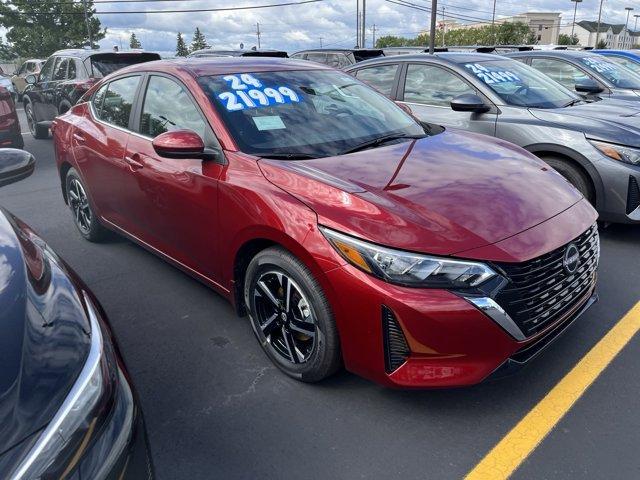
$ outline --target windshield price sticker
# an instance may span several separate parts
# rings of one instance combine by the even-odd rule
[[[488,85],[499,83],[514,82],[520,82],[520,77],[514,73],[508,70],[491,70],[481,64],[476,63],[474,64],[466,64],[465,67],[470,70],[480,79]]]
[[[296,103],[301,101],[300,97],[290,88],[285,86],[265,87],[255,76],[248,74],[242,74],[238,75],[227,75],[223,77],[233,91],[229,91],[218,94],[217,97],[224,105],[228,111],[234,111],[271,106],[279,104]]]
[[[590,58],[586,57],[581,60],[588,66],[594,69],[599,73],[614,71],[616,70],[615,65],[608,62],[604,62],[598,59]]]

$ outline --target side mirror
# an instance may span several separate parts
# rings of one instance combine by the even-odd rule
[[[0,148],[0,187],[14,183],[28,177],[34,172],[35,166],[35,158],[27,151],[10,148]]]
[[[462,94],[452,99],[450,103],[452,110],[462,112],[483,113],[489,111],[491,107],[484,103],[483,99],[477,95],[473,94]]]
[[[25,79],[26,83],[32,85],[37,83],[37,76],[33,74],[30,74],[25,77]]]
[[[580,93],[593,94],[597,94],[603,92],[604,88],[594,80],[589,78],[590,79],[579,80],[575,85],[575,90]]]
[[[168,158],[202,158],[205,154],[205,146],[203,140],[197,133],[190,130],[177,130],[166,132],[158,135],[152,142],[154,149],[158,155]]]

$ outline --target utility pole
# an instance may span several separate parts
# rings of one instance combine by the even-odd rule
[[[262,48],[261,47],[261,34],[260,29],[258,21],[256,24],[257,28],[256,32],[257,36],[258,49]]]
[[[430,27],[429,51],[430,54],[433,54],[435,49],[435,38],[436,30],[437,8],[437,0],[432,0],[431,10]]]
[[[92,33],[91,31],[89,18],[87,5],[86,0],[82,0],[83,5],[84,9],[84,13],[85,21],[87,29],[89,42],[90,49],[93,49],[93,44]]]
[[[634,30],[634,34],[637,34],[637,27],[638,19],[640,16],[640,15],[635,14],[637,15],[634,15],[635,21]],[[632,41],[632,45],[631,46],[635,45],[635,41]]]
[[[376,25],[374,22],[372,29],[372,47],[375,48],[376,48]]]
[[[494,0],[493,3],[493,9],[491,27],[491,31],[494,45],[497,44],[495,29],[495,20],[496,4],[496,0]]]
[[[356,16],[356,47],[357,49],[360,45],[360,0],[356,0],[357,5]]]
[[[597,26],[596,39],[595,48],[598,48],[599,36],[600,32],[601,20],[603,4],[604,0],[600,0],[599,12]]]
[[[446,46],[445,45],[446,23],[445,25],[445,7],[443,4],[442,11],[442,47]]]
[[[362,48],[366,48],[366,0],[362,0],[362,15],[361,36],[362,40],[361,44]]]
[[[581,0],[572,0],[570,1],[575,3],[573,20],[572,27],[571,35],[572,39],[574,35],[575,22],[576,18],[577,10],[578,3],[580,3],[583,1]]]
[[[634,10],[633,9],[632,7],[625,7],[625,9],[627,12],[627,17],[625,27],[625,35],[623,38],[623,48],[627,48],[625,45],[627,37],[631,38],[630,37],[628,31],[628,24],[630,11]]]
[[[320,44],[320,48],[323,48],[323,37],[319,37]]]

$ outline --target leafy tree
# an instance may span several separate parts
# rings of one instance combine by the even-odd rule
[[[560,34],[558,38],[558,44],[561,45],[578,45],[579,41],[578,36],[575,34],[571,36],[567,34]]]
[[[607,45],[606,40],[602,39],[600,39],[597,43],[596,48],[599,49],[606,49],[607,47]]]
[[[16,58],[16,56],[11,46],[7,45],[3,40],[4,39],[0,38],[0,59],[3,60],[11,60],[15,58]]]
[[[12,45],[15,54],[22,57],[40,57],[45,58],[56,50],[66,48],[81,48],[88,43],[89,38],[84,16],[84,8],[82,3],[62,2],[58,0],[8,0],[0,3],[0,24],[7,29],[6,37],[8,42]],[[106,29],[102,30],[100,21],[95,15],[93,0],[87,0],[90,27],[94,44],[105,37]]]
[[[176,55],[177,56],[182,57],[186,57],[189,53],[189,51],[184,41],[182,34],[180,32],[177,34]]]
[[[198,27],[196,27],[190,48],[191,52],[204,49],[209,48],[209,46],[207,42],[204,34],[200,31]]]
[[[132,31],[130,39],[130,48],[133,49],[138,49],[142,48],[142,44],[141,43],[136,36]]]

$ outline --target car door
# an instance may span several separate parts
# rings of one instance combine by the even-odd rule
[[[36,107],[38,121],[51,121],[58,115],[59,85],[66,80],[69,62],[69,58],[65,57],[58,57],[53,68],[53,72],[51,79],[41,84],[41,96],[42,102]]]
[[[210,279],[218,278],[216,257],[218,212],[217,197],[218,180],[223,170],[223,165],[213,160],[203,160],[196,158],[165,158],[155,152],[152,142],[155,137],[170,130],[191,130],[199,135],[208,147],[219,149],[219,145],[203,114],[184,84],[172,77],[159,74],[150,74],[146,82],[146,88],[140,99],[137,134],[130,137],[126,155],[137,166],[128,172],[136,184],[135,198],[129,198],[128,211],[135,218],[140,236],[144,241],[180,263]]]
[[[569,62],[560,59],[545,57],[534,57],[530,59],[530,65],[564,86],[568,89],[575,92],[575,88],[577,83],[587,80],[592,80],[598,83],[604,90],[597,95],[591,95],[590,98],[597,97],[607,96],[610,92],[606,85],[602,84],[598,79],[584,70]]]
[[[130,135],[131,112],[141,80],[141,75],[131,75],[114,79],[101,87],[84,106],[85,113],[76,117],[72,139],[72,151],[88,190],[89,195],[98,214],[107,221],[128,231],[135,229],[128,208],[130,197],[136,188],[135,180],[131,177],[132,167],[125,159],[126,148]]]
[[[59,57],[51,56],[44,64],[35,84],[29,86],[27,95],[32,105],[33,111],[37,121],[44,121],[46,113],[44,107],[45,100],[44,95],[45,87],[48,87],[52,80],[54,68],[59,61]]]
[[[482,95],[465,79],[453,71],[445,67],[433,64],[421,63],[408,63],[399,83],[398,99],[409,107],[418,119],[425,122],[472,131],[489,135],[495,135],[497,116],[497,110],[493,105],[490,111],[482,113],[458,112],[451,110],[450,101],[459,95],[466,94]],[[489,100],[485,98],[485,102],[490,104]]]

